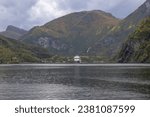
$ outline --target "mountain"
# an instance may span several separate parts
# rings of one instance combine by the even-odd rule
[[[118,61],[122,63],[122,62],[125,63],[129,62],[136,63],[150,63],[150,17],[148,18],[146,18],[138,27],[133,34],[131,34],[126,42],[123,46],[120,52],[118,57]]]
[[[0,63],[17,63],[32,62],[32,63],[35,62],[41,62],[42,59],[46,57],[49,57],[49,52],[44,49],[38,47],[27,45],[23,43],[13,39],[7,38],[3,36],[0,35]]]
[[[6,31],[0,32],[0,34],[6,37],[13,39],[18,39],[22,36],[26,34],[28,32],[26,30],[15,27],[16,26],[9,25],[6,29]]]
[[[52,52],[56,54],[71,55],[81,54],[85,54],[94,43],[96,43],[100,36],[101,37],[102,37],[107,34],[107,32],[115,26],[120,22],[120,20],[116,18],[109,13],[104,12],[99,10],[96,10],[92,11],[87,11],[72,13],[49,22],[42,26],[38,26],[33,28],[26,34],[22,37],[24,42],[29,43],[35,45],[39,45],[42,47],[47,48]]]
[[[104,37],[98,37],[100,38],[98,42],[92,47],[91,48],[89,52],[90,54],[101,55],[101,56],[114,57],[118,52],[121,49],[122,45],[126,40],[131,33],[133,33],[139,23],[145,18],[150,16],[150,0],[148,0],[143,4],[139,7],[139,8],[124,19],[116,26],[111,29]]]

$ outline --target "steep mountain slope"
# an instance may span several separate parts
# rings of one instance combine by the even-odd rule
[[[27,33],[27,31],[23,29],[22,29],[9,25],[6,30],[7,31],[0,32],[0,34],[6,37],[13,39],[18,39],[22,36]]]
[[[121,51],[120,51],[118,59],[119,59],[119,62],[125,62],[123,63],[130,62],[139,63],[143,62],[145,63],[149,62],[150,64],[150,17],[146,19],[139,25],[139,26],[132,35],[130,35],[129,39],[127,41],[123,46]]]
[[[133,32],[138,24],[145,18],[150,16],[150,0],[147,0],[144,4],[139,7],[136,11],[131,14],[126,18],[123,20],[116,26],[111,29],[105,37],[104,37],[98,42],[93,46],[89,52],[91,54],[95,54],[103,56],[107,56],[111,57],[117,54],[121,47],[123,43],[127,38],[129,34]],[[101,38],[100,36],[99,38]]]
[[[41,62],[41,59],[45,57],[48,57],[49,55],[49,53],[44,49],[32,46],[32,47],[23,43],[20,42],[13,39],[11,39],[4,37],[0,35],[0,63],[14,63],[31,62]]]
[[[39,27],[35,27],[28,32],[23,38],[23,41],[29,43],[36,45],[39,45],[45,48],[48,48],[53,52],[60,54],[65,54],[69,55],[82,54],[87,52],[88,48],[94,44],[97,41],[98,37],[103,37],[111,28],[119,23],[119,20],[114,17],[111,14],[96,10],[94,11],[88,11],[73,13],[57,19],[50,22],[44,25]]]

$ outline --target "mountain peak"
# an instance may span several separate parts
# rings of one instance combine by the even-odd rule
[[[16,27],[11,25],[9,25],[8,27],[7,25],[6,31],[10,31],[11,30],[16,29]]]
[[[111,13],[100,10],[92,10],[90,11],[83,11],[71,13],[72,14],[81,14],[79,15],[84,14],[84,15],[87,14],[92,14],[99,15],[103,15],[115,18],[117,17],[114,17]]]
[[[99,14],[104,14],[108,16],[114,17],[112,14],[101,10],[93,10],[88,12],[91,13],[89,12]]]
[[[27,31],[23,29],[20,29],[20,28],[10,25],[8,27],[7,25],[6,31],[11,31],[21,33],[25,33]]]
[[[18,39],[23,35],[27,33],[27,31],[23,29],[21,29],[17,27],[10,25],[6,28],[6,31],[0,32],[0,34],[8,38],[17,39]]]
[[[100,10],[91,10],[93,11],[89,11],[89,12],[102,13],[107,13],[107,12]],[[110,14],[109,12],[108,14]]]

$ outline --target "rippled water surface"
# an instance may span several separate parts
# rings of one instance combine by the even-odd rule
[[[0,99],[8,99],[25,100],[30,99],[30,100],[61,99],[79,99],[86,100],[109,99],[133,99],[143,99],[145,100],[150,99],[150,65],[146,65],[142,64],[139,65],[135,64],[129,64],[131,65],[125,64],[124,65],[118,64],[103,64],[98,65],[86,64],[66,64],[68,65],[62,64],[33,64],[31,65],[0,65]]]

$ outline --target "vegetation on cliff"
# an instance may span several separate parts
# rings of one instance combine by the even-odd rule
[[[128,62],[145,63],[149,63],[150,61],[150,17],[147,18],[142,21],[142,22],[137,28],[134,33],[129,36],[129,38],[125,44],[124,43],[121,51],[120,50],[119,57],[119,62]]]
[[[49,57],[49,53],[44,49],[38,47],[32,46],[27,45],[18,41],[11,39],[1,36],[0,37],[0,63],[21,63],[30,62],[34,63],[35,62],[41,62],[42,59],[46,57]]]

